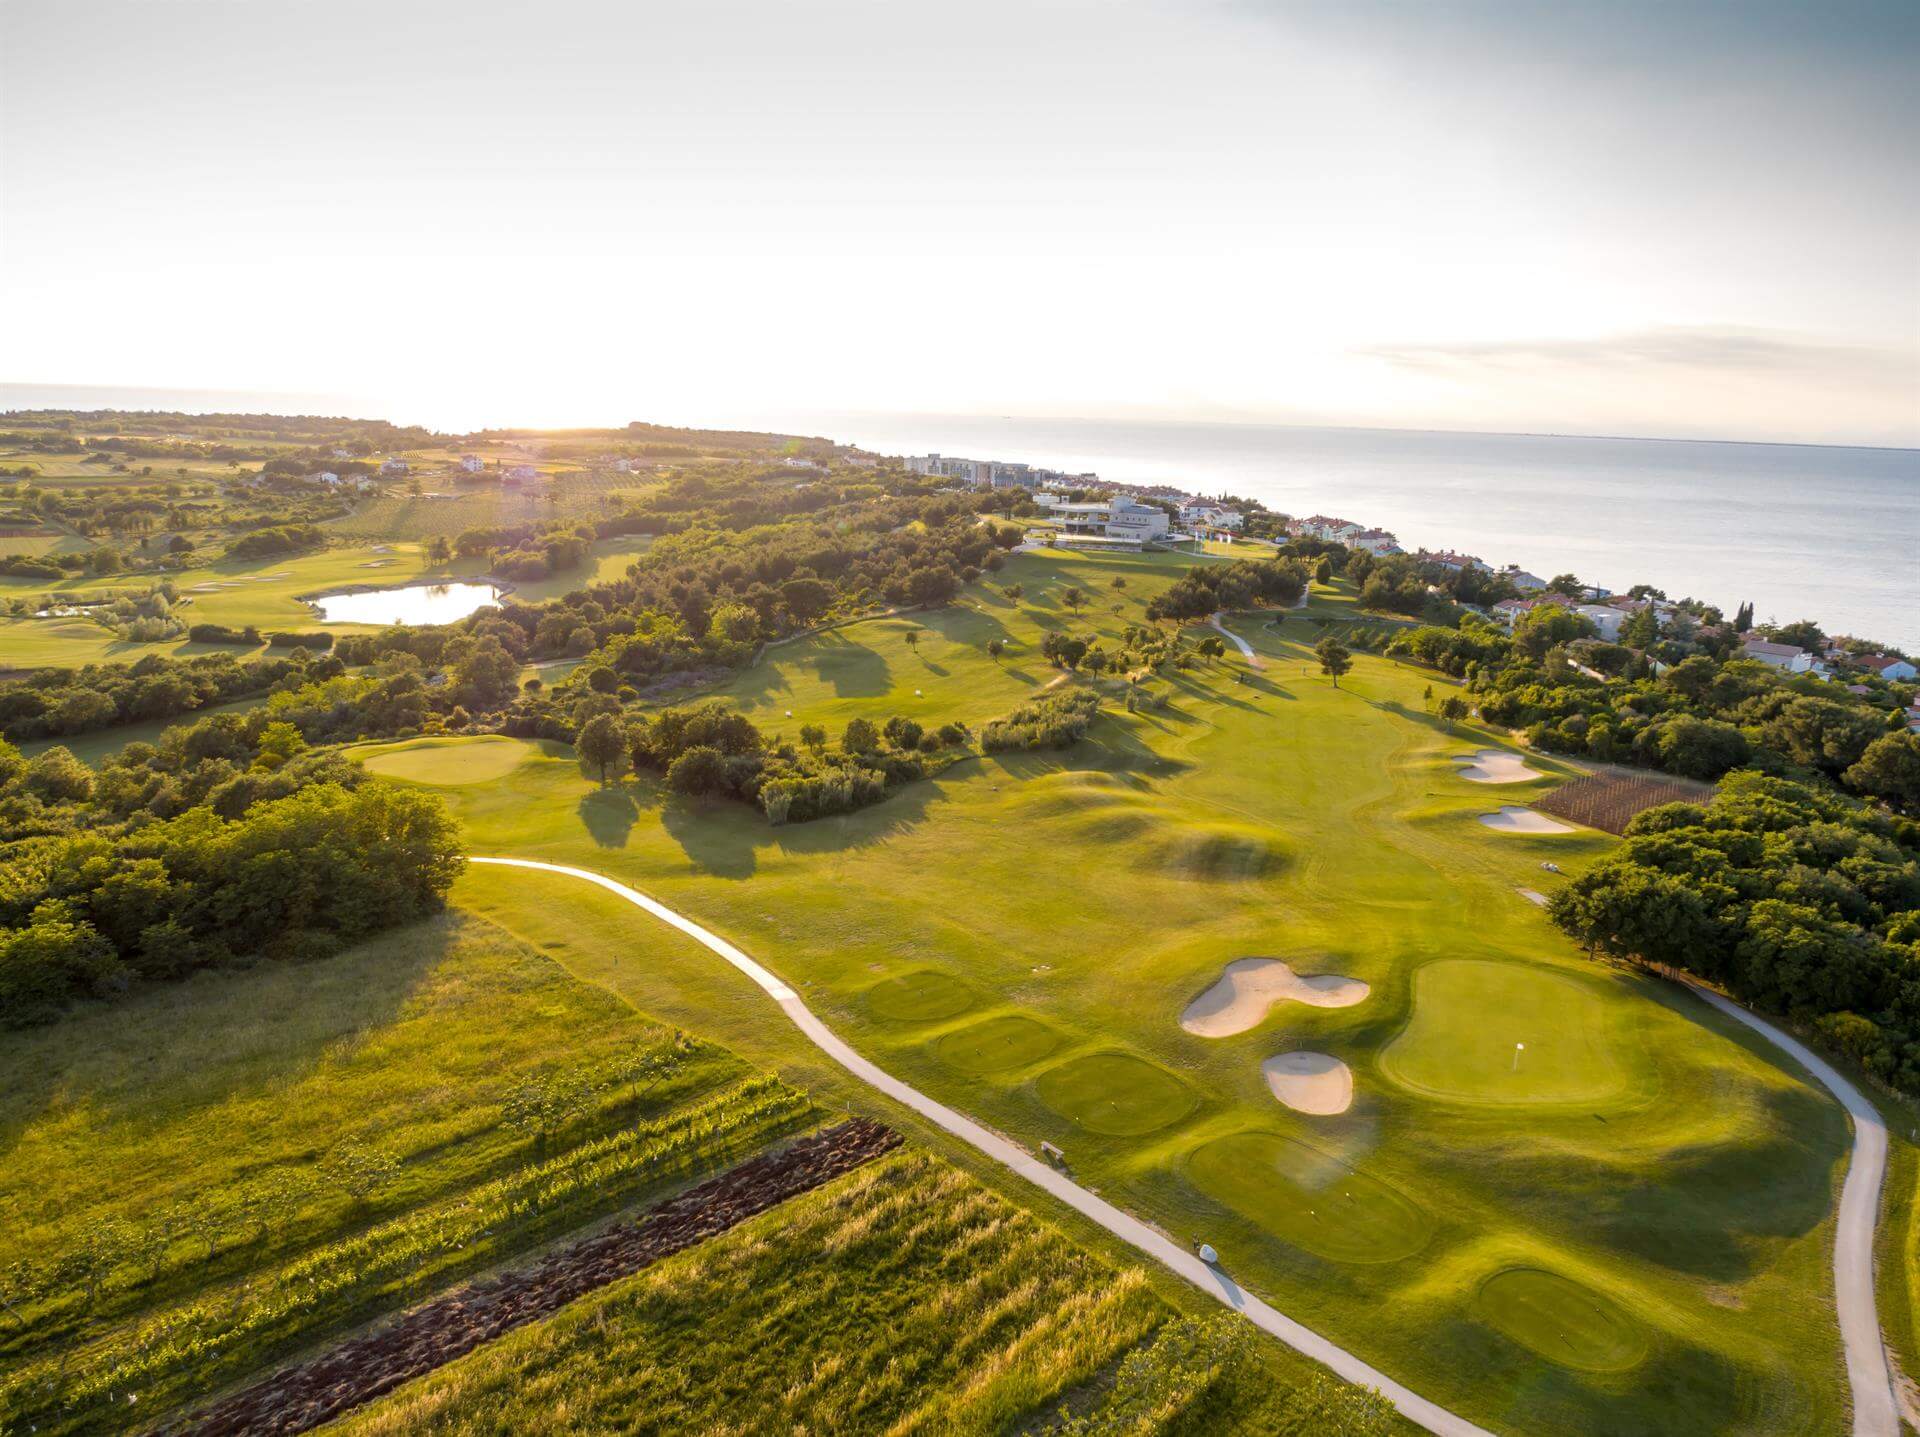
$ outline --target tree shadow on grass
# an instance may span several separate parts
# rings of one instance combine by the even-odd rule
[[[577,810],[582,823],[597,846],[604,848],[622,848],[626,846],[632,829],[638,821],[639,811],[632,795],[622,786],[598,788],[580,798]]]
[[[458,915],[444,914],[385,932],[339,954],[306,964],[261,963],[199,971],[184,981],[143,985],[113,1001],[84,1004],[50,1025],[9,1034],[0,1068],[0,1160],[14,1152],[28,1127],[56,1102],[63,1111],[86,1111],[95,1123],[142,1120],[148,1112],[171,1115],[184,1104],[213,1109],[268,1082],[288,1087],[365,1036],[391,1026],[420,986],[447,956],[461,928]],[[272,1055],[270,1079],[245,1058],[247,1048]],[[248,1044],[215,1039],[236,1029],[253,1040]],[[288,1011],[284,1038],[275,1013]],[[275,1029],[272,1043],[261,1045],[259,1034]],[[317,989],[325,994],[321,1001],[308,1001]]]
[[[884,657],[877,651],[830,633],[819,636],[818,651],[808,658],[818,680],[832,688],[837,697],[869,697],[889,693],[893,686],[890,667]]]
[[[755,874],[761,849],[776,848],[787,854],[814,855],[844,852],[872,846],[919,823],[943,793],[939,776],[907,784],[876,805],[850,813],[777,826],[770,825],[755,806],[726,799],[691,800],[670,796],[660,809],[662,828],[680,847],[697,871],[724,878],[745,879]]]

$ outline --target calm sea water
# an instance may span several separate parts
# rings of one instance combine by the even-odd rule
[[[1290,514],[1325,513],[1391,529],[1405,547],[1454,548],[1547,577],[1569,571],[1620,592],[1641,581],[1732,609],[1751,599],[1761,620],[1813,618],[1824,627],[1920,651],[1920,451],[1714,442],[1241,425],[845,414],[832,420],[832,435],[889,452],[936,452],[1037,463],[1123,481],[1168,482],[1194,491],[1245,495]]]

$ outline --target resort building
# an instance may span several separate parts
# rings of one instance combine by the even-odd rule
[[[1129,540],[1142,545],[1167,533],[1170,525],[1167,513],[1156,506],[1142,505],[1121,495],[1108,500],[1085,502],[1054,502],[1047,511],[1060,520],[1065,535],[1071,537],[1095,537]]]
[[[1376,557],[1386,557],[1403,552],[1398,543],[1395,535],[1382,529],[1375,528],[1366,530],[1355,536],[1351,546],[1362,550]]]
[[[463,455],[459,461],[459,466],[462,471],[471,474],[477,474],[484,470],[484,461],[477,455]]]
[[[384,475],[403,475],[409,473],[409,466],[406,460],[396,458],[389,458],[380,465],[380,473]]]

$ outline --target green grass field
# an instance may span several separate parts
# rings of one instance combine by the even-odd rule
[[[333,1429],[341,1434],[490,1433],[550,1430],[717,1432],[1008,1431],[1093,1376],[1150,1333],[1167,1313],[1136,1271],[1116,1272],[1090,1260],[1042,1223],[925,1155],[902,1155],[848,1176],[599,1293],[397,1392]]]
[[[319,963],[204,976],[39,1030],[12,1035],[0,1051],[1,1265],[10,1320],[0,1327],[0,1428],[47,1432],[113,1429],[112,1405],[136,1390],[149,1418],[287,1353],[620,1207],[643,1202],[734,1162],[817,1119],[805,1098],[717,1047],[684,1040],[476,917],[449,915]],[[572,1094],[539,1132],[505,1118],[524,1093]],[[643,958],[654,935],[634,935],[626,950]],[[649,1060],[670,1065],[647,1077],[633,1065]]]
[[[1349,593],[1317,591],[1274,629],[1259,615],[1229,619],[1266,659],[1249,673],[1238,656],[1172,677],[1164,706],[1111,711],[1069,752],[977,757],[850,816],[772,829],[745,805],[670,799],[644,777],[598,792],[565,752],[539,752],[495,782],[440,787],[481,851],[572,862],[623,878],[720,930],[798,986],[834,1027],[896,1074],[1036,1147],[1061,1145],[1080,1180],[1180,1237],[1205,1237],[1229,1272],[1385,1370],[1501,1431],[1829,1432],[1845,1401],[1836,1332],[1807,1306],[1828,1303],[1832,1204],[1846,1130],[1837,1110],[1764,1047],[1687,996],[1649,977],[1587,963],[1516,890],[1563,882],[1542,861],[1574,869],[1614,841],[1585,830],[1552,837],[1494,834],[1476,816],[1546,791],[1566,770],[1494,791],[1462,779],[1450,759],[1500,737],[1423,712],[1422,690],[1447,681],[1369,656],[1335,690],[1313,670],[1309,647],[1324,627],[1357,622]],[[1038,642],[1050,628],[1117,632],[1179,569],[1165,556],[1020,556],[955,609],[872,621],[778,648],[721,693],[776,732],[895,713],[978,725],[1053,678]],[[703,953],[624,957],[648,921],[577,881],[476,870],[457,896],[645,1010],[711,1033],[754,1062],[834,1099],[853,1095],[745,983]],[[1215,1040],[1184,1033],[1185,1004],[1240,956],[1279,957],[1300,973],[1342,972],[1371,984],[1366,1001],[1341,1010],[1282,1004],[1248,1032]],[[1267,1091],[1259,1063],[1294,1046],[1327,1052],[1352,1067],[1353,1108],[1336,1118],[1293,1114]],[[1580,1304],[1567,1296],[1562,1348],[1540,1352],[1507,1329],[1568,1293],[1595,1292],[1641,1337],[1644,1353],[1627,1367],[1578,1334]],[[1071,616],[1057,601],[1068,582],[1096,598]],[[1494,1282],[1525,1267],[1560,1281]]]

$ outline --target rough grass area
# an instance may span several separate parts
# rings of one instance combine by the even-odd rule
[[[1532,807],[1608,833],[1621,834],[1634,816],[1648,808],[1675,802],[1703,803],[1714,793],[1713,785],[1674,776],[1617,768],[1606,768],[1564,783],[1534,802]]]
[[[107,1424],[116,1393],[143,1392],[149,1415],[246,1372],[274,1355],[373,1314],[539,1237],[726,1164],[809,1119],[806,1101],[722,1051],[647,1021],[480,920],[448,916],[315,964],[204,976],[47,1029],[13,1035],[0,1051],[0,1211],[0,1269],[11,1310],[0,1334],[0,1428],[81,1431]]]
[[[996,1432],[1013,1430],[1147,1336],[1167,1314],[1136,1269],[1116,1272],[1067,1243],[1058,1233],[930,1157],[911,1153],[874,1165],[606,1290],[406,1388],[333,1429],[347,1437],[546,1431],[773,1432]]]

